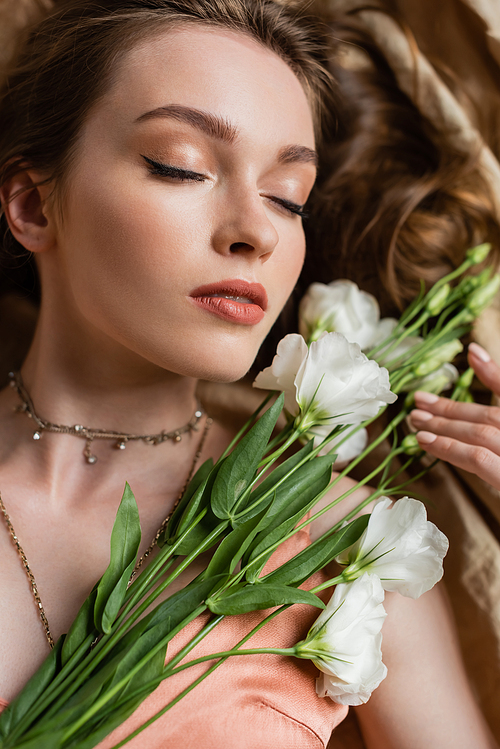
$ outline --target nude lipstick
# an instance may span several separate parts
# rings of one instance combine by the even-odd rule
[[[198,287],[189,294],[195,304],[229,322],[245,325],[254,325],[260,322],[264,317],[268,302],[266,291],[261,284],[248,282],[240,279],[230,279]]]

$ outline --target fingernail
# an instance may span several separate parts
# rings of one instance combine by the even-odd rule
[[[433,443],[438,436],[430,432],[424,431],[419,431],[416,435],[418,442],[422,444],[429,444]]]
[[[432,404],[436,403],[439,399],[438,395],[424,391],[416,391],[415,394],[415,399],[417,399],[421,402],[425,404]]]
[[[423,422],[431,420],[434,416],[432,414],[426,411],[416,409],[411,412],[411,417],[412,421],[419,421]]]
[[[486,363],[490,362],[491,358],[487,351],[482,347],[476,343],[470,343],[468,349],[471,353],[482,361]]]

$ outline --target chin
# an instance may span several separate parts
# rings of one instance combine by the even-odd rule
[[[183,374],[197,379],[215,382],[226,383],[230,383],[239,380],[245,376],[253,364],[253,358],[245,362],[242,357],[239,361],[217,360],[214,356],[214,360],[204,363],[198,362],[197,366],[190,367],[188,372],[183,372]]]
[[[267,332],[257,334],[257,330],[251,332],[247,329],[231,335],[209,334],[198,336],[196,341],[190,341],[189,346],[177,345],[175,352],[175,361],[171,361],[171,349],[168,356],[168,361],[162,363],[165,369],[171,369],[179,374],[184,375],[197,379],[219,382],[235,382],[245,376],[252,366],[262,344],[262,339]]]

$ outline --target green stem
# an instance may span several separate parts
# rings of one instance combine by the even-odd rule
[[[338,584],[345,582],[342,574],[323,582],[324,583],[320,584],[309,590],[315,594],[323,590]]]
[[[85,660],[58,685],[57,689],[49,690],[26,714],[17,726],[15,736],[19,735],[18,731],[25,731],[37,717],[50,705],[45,717],[52,717],[80,687],[86,679],[92,675],[102,661],[115,646],[142,614],[146,608],[143,603],[125,622],[122,616],[114,626],[112,632],[104,636],[93,650],[89,652]],[[183,562],[161,585],[162,590],[156,595],[158,595],[172,582],[176,579],[186,566],[205,550],[207,538]],[[173,549],[180,544],[182,540],[199,521],[192,524],[189,528],[172,547]],[[214,530],[207,539],[211,539],[215,532]]]
[[[216,465],[222,461],[229,453],[239,440],[250,428],[255,422],[259,414],[275,394],[274,392],[270,392],[261,403],[231,441],[217,461]]]
[[[229,656],[226,656],[218,661],[184,690],[173,700],[127,737],[123,740],[110,749],[119,749],[140,733],[169,710],[221,665],[226,661]],[[244,644],[266,624],[291,606],[287,604],[274,611],[266,617],[260,622],[238,642],[234,649],[235,650]],[[129,695],[127,699],[135,698],[139,699],[142,695],[146,696],[167,677],[171,674],[168,674],[151,681],[139,690]]]
[[[135,665],[124,677],[111,688],[106,690],[105,694],[98,698],[86,712],[77,720],[73,724],[63,736],[62,741],[66,741],[72,736],[109,702],[148,662],[172,640],[174,636],[188,624],[207,610],[206,605],[200,605],[195,610],[164,637],[139,661]]]
[[[239,583],[249,569],[255,566],[283,543],[305,527],[321,516],[358,489],[361,486],[367,483],[375,476],[384,469],[386,463],[392,460],[394,456],[392,450],[391,453],[369,474],[343,494],[306,520],[299,524],[291,531],[279,540],[267,548],[247,565],[242,568],[239,573],[230,580],[221,590],[225,590]],[[381,495],[381,491],[379,488],[366,500],[361,503],[346,517],[349,519],[376,497]],[[332,482],[317,496],[316,501],[319,501],[325,494],[329,492],[334,484],[341,478],[342,474],[338,474],[340,475]],[[345,521],[343,519],[325,535],[329,535],[335,531]],[[368,448],[363,452],[367,454]]]

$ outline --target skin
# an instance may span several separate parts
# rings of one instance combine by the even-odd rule
[[[309,160],[284,163],[278,157],[286,147],[315,148],[311,109],[301,85],[286,63],[245,36],[191,27],[155,37],[131,52],[121,65],[112,88],[88,116],[62,199],[62,217],[51,195],[52,186],[30,190],[7,204],[9,197],[41,176],[28,170],[5,187],[2,195],[11,229],[21,244],[36,253],[43,289],[42,307],[34,340],[21,373],[39,413],[55,423],[102,425],[127,432],[156,433],[187,423],[195,408],[196,378],[236,380],[245,373],[294,286],[302,267],[305,245],[301,219],[277,201],[305,202],[315,179],[315,164]],[[107,565],[110,531],[126,478],[132,486],[138,500],[145,549],[179,494],[198,444],[199,434],[153,448],[140,442],[116,452],[106,442],[95,447],[100,461],[90,468],[82,458],[83,442],[67,436],[46,433],[38,444],[32,441],[32,422],[13,413],[18,398],[9,387],[0,396],[0,476],[3,499],[32,566],[54,638],[66,631],[86,595]],[[0,547],[5,573],[0,582],[0,617],[6,634],[1,643],[0,695],[10,700],[48,653],[23,572],[7,534],[1,532]],[[188,294],[200,285],[235,278],[264,285],[269,302],[263,321],[251,327],[230,323],[194,305]],[[195,108],[229,121],[238,134],[231,142],[222,142],[188,123],[164,117],[136,121],[147,112],[172,104]],[[202,179],[174,179],[152,174],[142,155],[202,175]],[[220,425],[213,426],[201,459],[219,456],[232,435]],[[18,621],[25,622],[25,639],[18,638]],[[282,117],[282,106],[295,117]]]
[[[468,403],[459,403],[424,392],[419,392],[414,396],[417,407],[411,414],[413,425],[419,430],[416,435],[421,447],[435,457],[440,458],[477,475],[497,489],[500,489],[500,408]],[[500,368],[491,358],[485,349],[474,343],[469,346],[468,359],[479,380],[491,390],[495,395],[500,396]]]
[[[42,176],[28,169],[3,188],[2,197],[11,230],[24,246],[36,253],[44,292],[36,336],[21,372],[39,413],[55,422],[106,425],[129,432],[153,433],[185,424],[194,410],[196,379],[236,380],[246,372],[298,278],[305,251],[300,217],[284,209],[282,200],[305,203],[316,171],[310,159],[284,163],[279,157],[286,146],[314,149],[313,123],[306,95],[294,74],[277,56],[246,37],[234,33],[191,26],[158,35],[132,50],[121,63],[109,93],[88,115],[62,198],[62,220],[52,197],[52,186],[32,187]],[[66,631],[82,601],[107,564],[109,536],[125,477],[137,496],[145,547],[176,499],[199,441],[197,435],[153,448],[137,443],[122,452],[100,447],[98,463],[90,468],[82,459],[82,443],[70,436],[45,434],[39,443],[32,442],[32,423],[12,412],[18,400],[10,388],[0,393],[0,481],[2,495],[31,564],[54,636]],[[398,596],[387,597],[391,613],[383,651],[392,673],[359,714],[369,749],[493,746],[469,691],[445,606],[438,591],[410,603]],[[1,575],[0,580],[1,663],[0,696],[10,700],[47,655],[47,646],[21,566],[7,534],[0,532]],[[263,321],[252,327],[227,322],[193,305],[188,295],[196,286],[230,278],[262,283],[270,302]],[[171,117],[138,119],[143,114],[172,103],[219,115],[238,129],[238,136],[225,142]],[[149,171],[142,156],[202,175],[202,180],[158,177]],[[232,435],[218,423],[212,428],[201,457],[218,457]],[[322,518],[324,526],[337,521],[349,508],[344,505]],[[422,680],[434,686],[433,695],[420,688]],[[9,197],[25,186],[29,190],[8,203]],[[350,499],[352,507],[362,499],[364,489]],[[408,647],[407,628],[412,624],[412,648]]]

